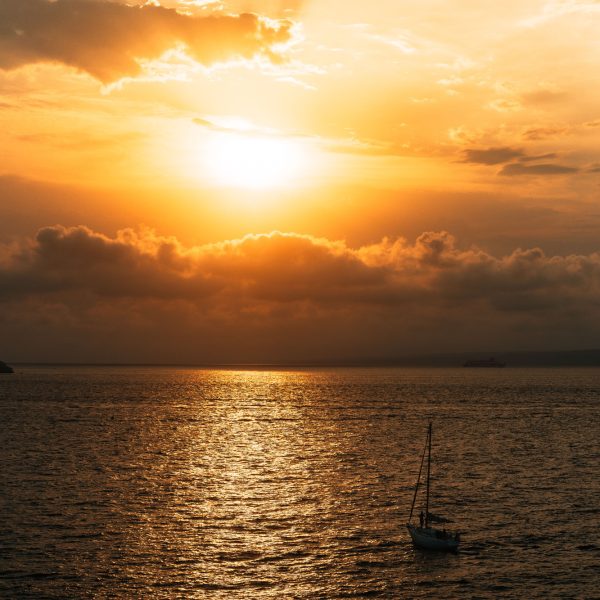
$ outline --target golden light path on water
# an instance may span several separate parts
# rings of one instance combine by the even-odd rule
[[[213,531],[204,551],[213,552],[217,562],[234,564],[234,568],[226,567],[230,589],[245,586],[245,574],[240,578],[238,564],[255,560],[260,564],[250,585],[267,590],[288,571],[285,561],[292,559],[296,562],[296,576],[302,573],[308,582],[313,576],[312,552],[325,555],[337,544],[330,528],[344,511],[343,495],[353,495],[353,488],[363,482],[341,480],[339,469],[345,457],[354,455],[350,439],[339,430],[339,421],[330,418],[335,406],[318,415],[321,408],[305,402],[304,386],[318,384],[320,377],[310,372],[262,371],[226,371],[219,374],[220,383],[227,391],[227,402],[220,406],[210,429],[195,441],[189,468],[197,479],[210,481],[205,491],[207,503],[197,511],[196,518],[202,522],[218,522],[223,524]],[[324,457],[334,458],[325,469],[314,460],[322,461]],[[323,425],[314,431],[315,420]],[[206,444],[217,451],[208,453]],[[201,463],[196,462],[199,455],[205,457]],[[206,576],[206,572],[198,574],[199,579]],[[331,593],[338,585],[332,582]],[[344,537],[353,535],[350,529]],[[196,548],[192,540],[191,553]]]

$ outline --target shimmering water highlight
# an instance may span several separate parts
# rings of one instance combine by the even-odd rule
[[[26,368],[0,380],[0,464],[2,479],[0,522],[0,591],[8,598],[336,598],[359,597],[406,598],[595,598],[600,582],[599,501],[600,377],[595,369],[504,369],[500,370],[438,369],[348,369],[248,371],[157,368]],[[452,517],[463,532],[462,550],[456,555],[434,555],[413,548],[404,529],[428,419],[434,422],[433,511]]]

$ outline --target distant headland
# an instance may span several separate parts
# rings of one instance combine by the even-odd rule
[[[0,373],[14,373],[14,369],[12,367],[1,361],[0,362]]]

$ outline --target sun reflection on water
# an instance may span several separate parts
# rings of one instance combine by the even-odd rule
[[[105,369],[45,371],[10,380],[10,397],[3,400],[3,509],[0,513],[8,581],[19,597],[88,597],[92,589],[97,596],[172,598],[331,598],[368,596],[426,598],[443,588],[445,597],[497,598],[494,576],[516,596],[544,597],[544,577],[551,579],[560,597],[593,596],[585,578],[595,561],[594,546],[583,544],[597,493],[597,378],[588,371],[574,374],[572,380],[555,373],[512,372],[510,383],[504,374],[437,370],[277,370]],[[423,424],[432,417],[436,421],[433,510],[456,520],[465,533],[459,556],[428,556],[413,549],[404,530],[423,441]],[[556,543],[569,538],[571,547]],[[486,543],[491,531],[496,544]]]

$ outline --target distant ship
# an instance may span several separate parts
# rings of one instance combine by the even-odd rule
[[[488,359],[481,359],[467,360],[463,365],[463,367],[471,367],[494,368],[499,368],[506,367],[506,363],[498,361],[492,357]]]
[[[1,361],[0,362],[0,373],[14,373],[14,371],[12,367]]]

